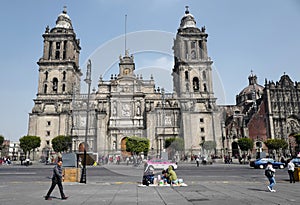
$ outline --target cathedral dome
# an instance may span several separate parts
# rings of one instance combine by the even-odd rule
[[[252,73],[251,74],[248,78],[249,82],[249,85],[242,90],[236,97],[236,103],[237,105],[246,104],[250,102],[252,102],[258,99],[262,96],[264,87],[258,84],[257,81],[257,76]]]
[[[60,13],[57,19],[55,28],[59,28],[72,29],[72,25],[71,20],[67,13],[66,8],[66,6],[61,14]]]
[[[188,6],[186,6],[186,8],[185,15],[182,17],[180,25],[180,28],[196,28],[196,22],[193,15],[191,14],[190,13],[188,9]]]

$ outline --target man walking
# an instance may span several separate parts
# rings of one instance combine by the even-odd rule
[[[295,167],[294,162],[293,164],[292,160],[289,160],[288,165],[288,171],[290,182],[291,184],[292,182],[295,183],[294,173]]]
[[[273,189],[273,187],[276,183],[275,178],[275,169],[273,167],[271,162],[269,161],[268,160],[267,166],[265,170],[265,175],[268,179],[270,183],[270,185],[266,187],[268,188],[270,192],[275,192],[277,191]]]
[[[62,172],[62,160],[60,159],[58,159],[57,163],[53,169],[52,183],[50,188],[46,196],[45,195],[45,200],[51,200],[50,195],[55,187],[57,185],[58,185],[62,200],[65,200],[69,197],[66,197],[63,191],[62,181],[63,177]]]

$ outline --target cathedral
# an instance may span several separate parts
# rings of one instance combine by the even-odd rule
[[[119,57],[119,72],[111,74],[110,79],[104,79],[99,75],[98,87],[90,93],[86,94],[80,92],[80,85],[83,72],[79,66],[80,46],[80,41],[76,36],[71,20],[65,8],[58,16],[55,27],[51,29],[47,26],[43,35],[44,40],[43,55],[38,61],[39,70],[38,90],[32,111],[29,115],[28,135],[41,137],[41,146],[39,150],[39,156],[48,156],[53,152],[50,141],[58,135],[71,136],[72,140],[71,148],[73,152],[80,153],[86,141],[86,149],[89,154],[95,156],[126,155],[126,138],[134,136],[150,139],[150,155],[159,156],[165,151],[165,140],[169,138],[181,138],[184,142],[184,155],[189,156],[202,154],[206,152],[201,145],[209,140],[215,143],[214,154],[219,156],[239,154],[237,140],[241,137],[250,137],[257,141],[262,141],[267,138],[274,138],[293,133],[299,132],[299,117],[300,105],[299,100],[300,86],[297,82],[293,83],[287,75],[283,76],[279,83],[266,82],[265,88],[257,83],[257,78],[252,72],[249,78],[249,86],[238,95],[236,105],[218,106],[214,94],[212,75],[212,61],[208,54],[207,42],[208,36],[205,27],[197,27],[195,19],[187,7],[181,20],[174,41],[173,49],[174,63],[172,70],[173,92],[168,93],[156,86],[154,78],[145,79],[140,75],[135,75],[135,67],[134,56],[127,51]],[[287,86],[291,90],[287,93],[274,91],[275,87],[282,91],[282,86]],[[248,127],[262,126],[258,133]],[[289,109],[284,110],[285,115],[280,114],[283,108],[283,104]],[[287,100],[289,104],[285,104],[283,99]]]

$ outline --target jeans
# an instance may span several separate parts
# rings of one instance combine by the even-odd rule
[[[293,170],[288,170],[289,177],[290,179],[290,183],[293,183],[291,182],[295,183],[294,172]]]
[[[268,177],[268,179],[270,183],[269,188],[270,186],[271,190],[273,190],[273,186],[277,183],[276,182],[274,177]]]

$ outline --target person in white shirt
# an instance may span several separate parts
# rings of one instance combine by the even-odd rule
[[[291,183],[295,183],[294,173],[295,169],[295,165],[294,164],[292,161],[293,160],[289,160],[287,167],[288,167],[288,171],[290,182]]]

